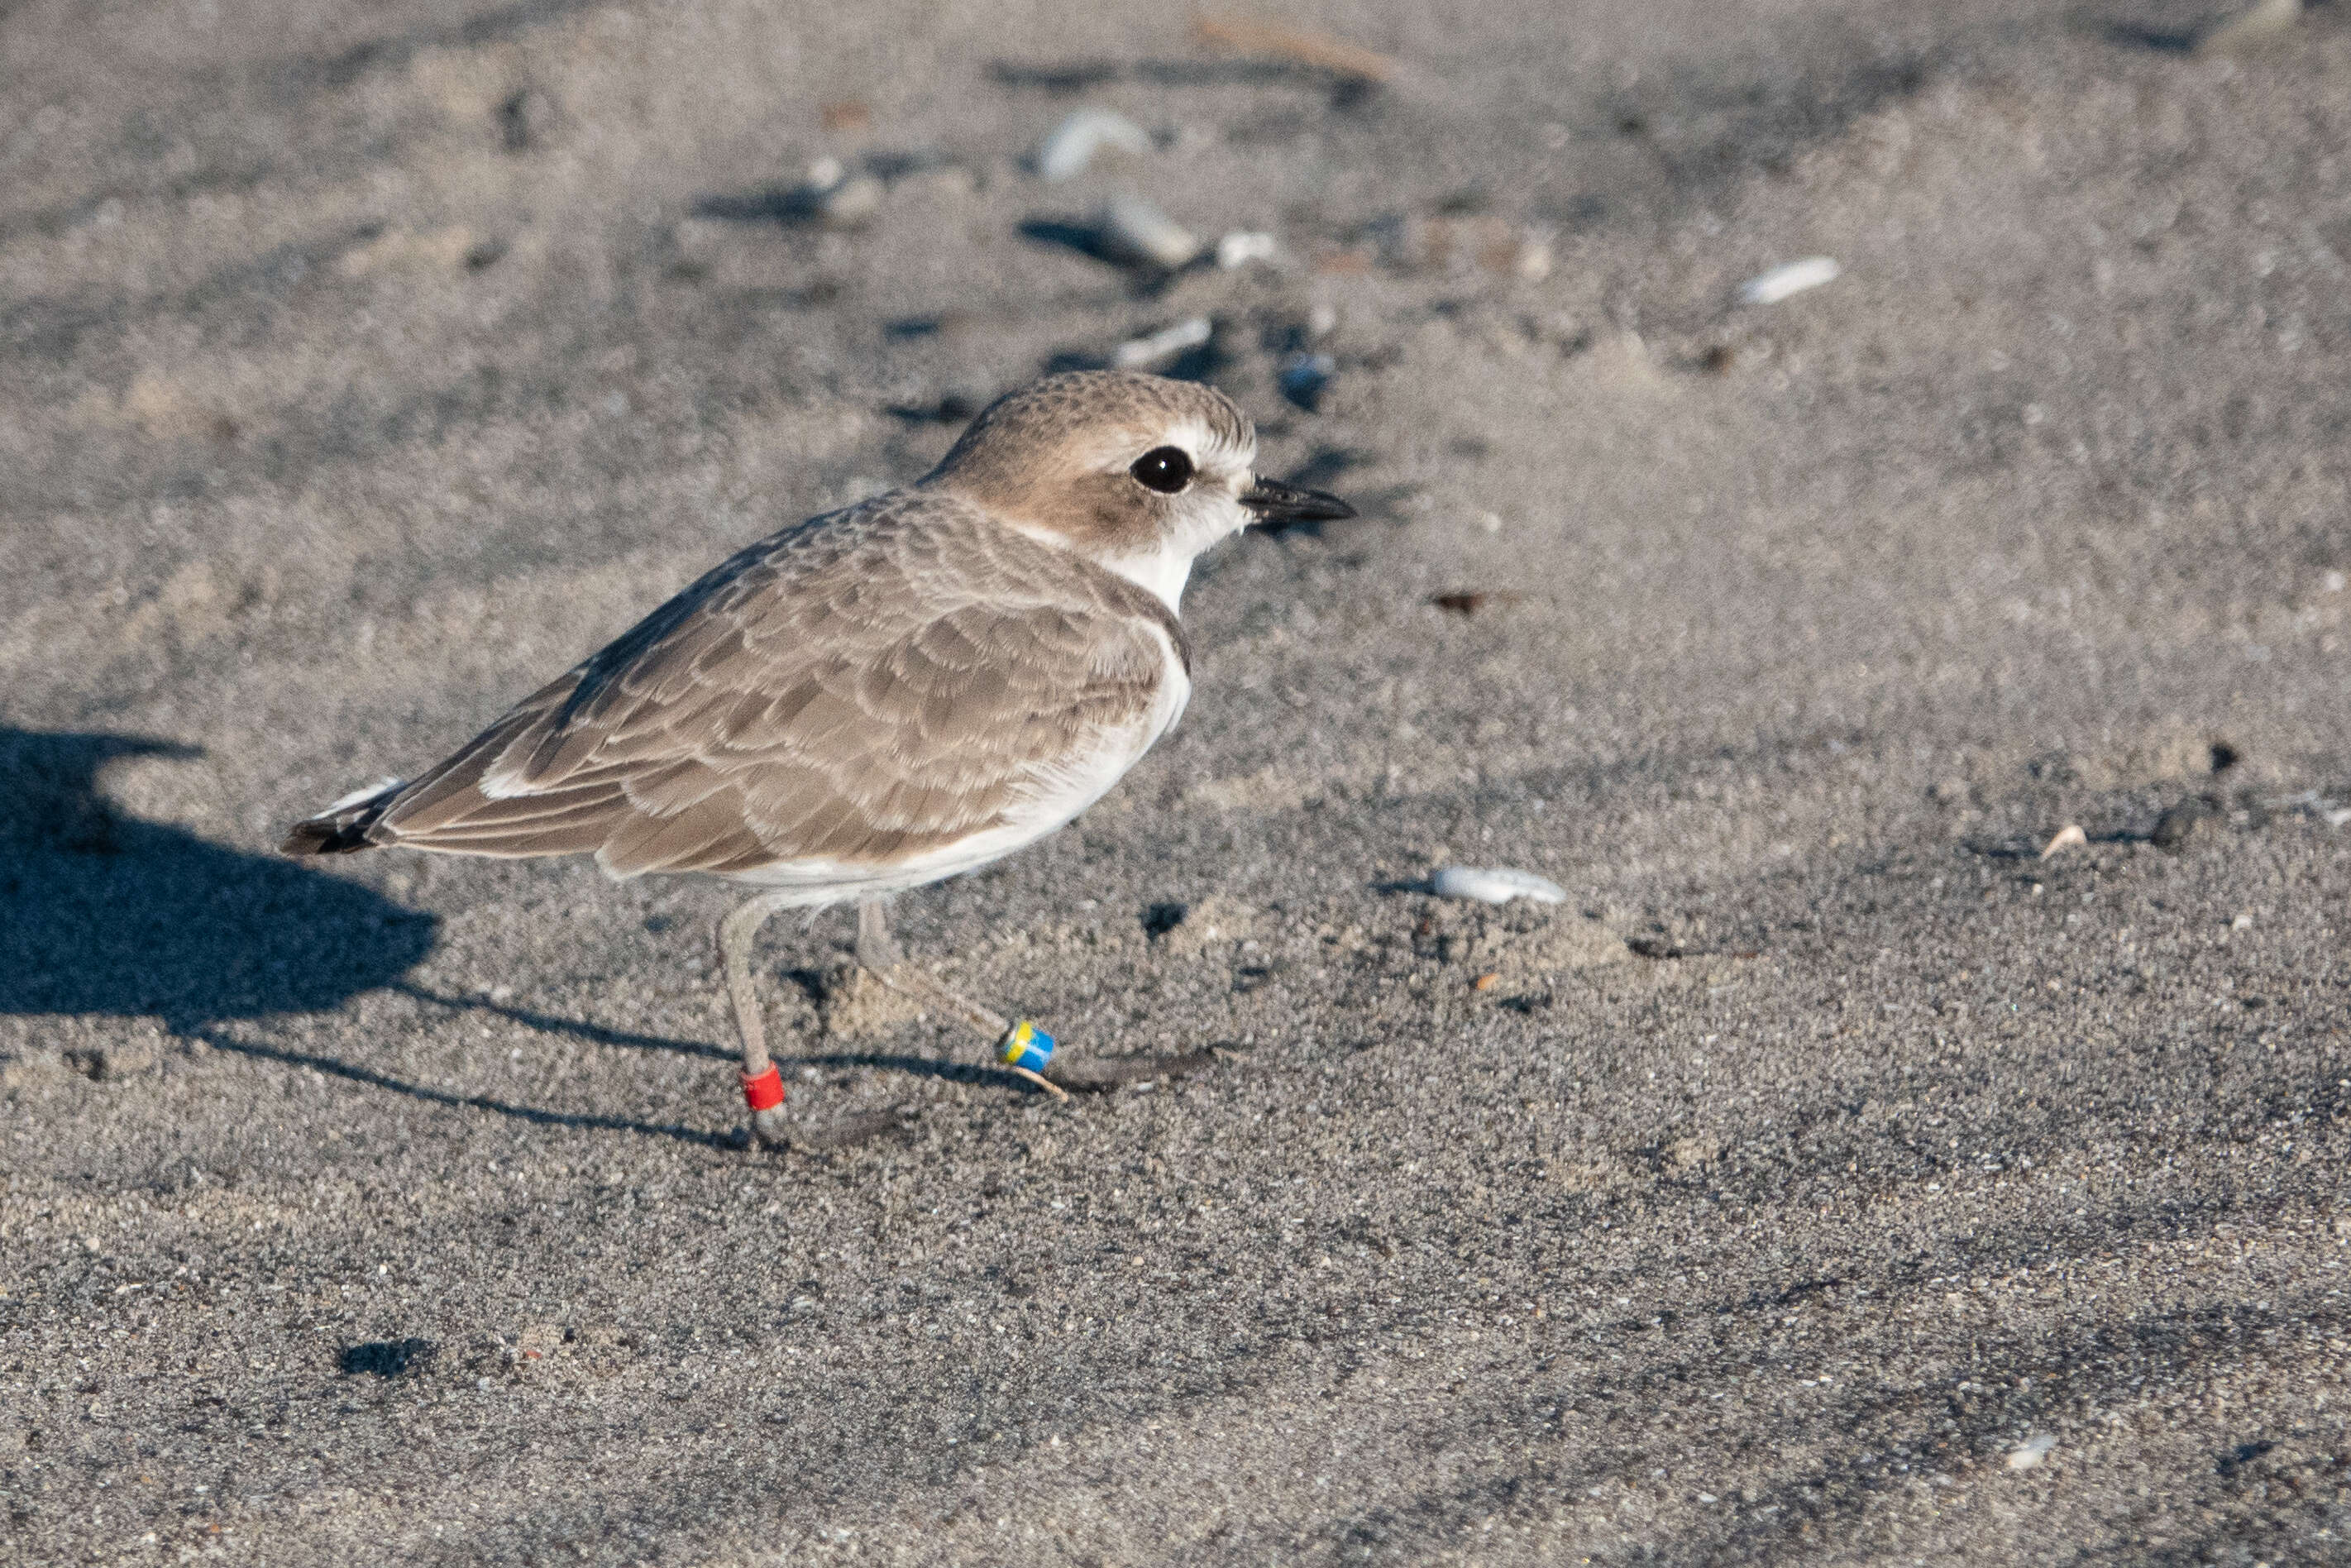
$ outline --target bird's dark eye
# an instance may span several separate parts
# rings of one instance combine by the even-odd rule
[[[1162,446],[1146,453],[1131,466],[1130,472],[1136,480],[1151,490],[1168,495],[1179,494],[1191,481],[1195,473],[1194,464],[1186,453],[1176,446]]]

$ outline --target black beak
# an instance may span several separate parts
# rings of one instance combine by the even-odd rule
[[[1260,477],[1239,498],[1241,505],[1254,514],[1255,526],[1282,527],[1295,524],[1348,519],[1358,516],[1353,507],[1337,497]]]

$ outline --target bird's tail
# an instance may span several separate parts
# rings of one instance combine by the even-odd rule
[[[281,853],[296,857],[358,852],[389,841],[374,834],[377,823],[407,786],[404,780],[390,779],[355,791],[340,799],[318,814],[292,825],[279,846]]]

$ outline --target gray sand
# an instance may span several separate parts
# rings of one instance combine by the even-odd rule
[[[0,19],[0,1557],[13,1563],[343,1563],[2339,1562],[2351,1553],[2346,1289],[2351,750],[2351,16],[2328,5],[2266,51],[2195,55],[2196,5],[2002,1],[1284,7],[1402,63],[1380,90],[1199,47],[1171,6],[813,5],[34,1]],[[1195,314],[1218,329],[1190,362],[1259,420],[1268,470],[1351,495],[1364,520],[1228,547],[1186,601],[1203,664],[1186,726],[1082,822],[1019,859],[902,901],[901,936],[946,977],[1060,1031],[1081,1061],[1175,1055],[1193,1070],[1053,1105],[982,1062],[978,1045],[843,979],[848,916],[775,922],[763,952],[802,1144],[748,1153],[707,946],[718,887],[381,854],[315,870],[270,854],[283,824],[357,784],[425,764],[741,541],[925,469],[979,400]],[[1064,241],[1122,188],[1199,232],[1271,231],[1277,263],[1137,280]],[[1063,113],[1092,102],[1159,133],[1150,156],[1047,187],[1020,161]],[[824,154],[883,179],[881,210],[855,233],[795,225],[783,195]],[[1441,904],[1415,889],[1440,863],[1520,865],[1570,890],[1559,909]],[[1845,274],[1779,305],[1732,308],[1743,278],[1812,254]],[[1301,349],[1336,363],[1316,411],[1284,401],[1281,368]]]

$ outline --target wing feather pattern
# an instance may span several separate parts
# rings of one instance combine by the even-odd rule
[[[371,841],[502,857],[593,852],[613,875],[685,870],[744,875],[805,860],[855,869],[922,853],[1013,822],[1073,766],[1124,743],[1139,755],[1163,706],[1168,646],[1186,653],[1176,618],[1148,592],[1081,559],[998,527],[967,503],[930,492],[902,492],[789,529],[734,556],[589,660],[526,699],[465,747],[392,797],[366,833]]]

